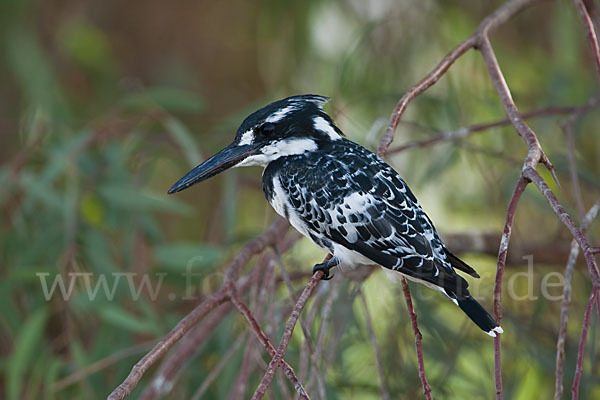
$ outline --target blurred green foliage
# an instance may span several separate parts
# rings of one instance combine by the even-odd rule
[[[403,2],[350,0],[186,2],[136,1],[68,2],[0,1],[0,74],[0,157],[1,252],[0,309],[1,398],[102,398],[120,382],[147,347],[65,387],[55,387],[56,382],[105,357],[161,337],[199,301],[184,296],[206,294],[219,287],[227,261],[251,237],[263,231],[275,213],[264,202],[257,170],[231,171],[177,196],[166,196],[166,189],[189,169],[230,141],[244,116],[266,102],[297,93],[320,93],[333,98],[328,108],[349,138],[374,149],[395,102],[457,43],[465,38],[500,2],[444,1]],[[390,160],[411,186],[441,232],[502,230],[507,204],[527,148],[511,127],[505,126],[458,141],[399,153]],[[569,1],[543,2],[519,15],[491,36],[500,63],[520,110],[567,104],[582,104],[598,93],[597,79],[577,13]],[[420,287],[413,288],[422,333],[426,367],[435,398],[491,398],[494,392],[492,343],[450,303]],[[541,279],[548,271],[563,271],[566,259],[557,259],[553,265],[535,265],[535,301],[517,301],[504,294],[503,375],[507,399],[551,398],[553,392],[556,338],[561,302],[544,299],[539,293]],[[443,132],[504,117],[479,54],[472,52],[462,57],[440,82],[412,103],[403,119]],[[393,398],[417,398],[422,392],[417,372],[412,333],[400,290],[377,272],[363,287],[372,313],[386,373],[386,383]],[[328,398],[372,399],[379,396],[375,362],[360,304],[349,305],[354,283],[344,282],[333,320],[347,322],[337,338],[339,350],[325,375]],[[223,321],[181,375],[169,398],[185,398],[192,394],[246,326],[233,312]],[[566,243],[571,239],[539,193],[529,187],[518,209],[513,242]],[[577,165],[586,207],[597,201],[600,190],[600,138],[596,133],[600,115],[595,109],[576,122]],[[571,191],[565,138],[558,125],[560,118],[549,116],[530,121],[557,170],[563,189],[552,186],[571,215],[578,216]],[[565,393],[571,385],[584,306],[591,287],[583,262],[576,269],[567,345]],[[600,398],[597,315],[592,317],[580,398]],[[490,310],[495,258],[467,253],[464,257],[483,277],[479,292]],[[284,257],[290,269],[307,271],[324,256],[303,239]],[[205,398],[226,398],[236,377],[244,350],[234,356]],[[50,288],[56,276],[75,279],[70,300],[44,294],[42,280]],[[432,132],[403,123],[393,145],[424,138]],[[298,329],[286,360],[297,366],[302,336]],[[506,279],[525,269],[524,265],[509,267]],[[131,280],[139,290],[137,298],[123,282]],[[597,245],[600,236],[597,223],[590,234]],[[515,290],[524,294],[528,283],[519,280]],[[257,384],[261,371],[252,372],[251,383]],[[184,273],[195,273],[191,287]]]

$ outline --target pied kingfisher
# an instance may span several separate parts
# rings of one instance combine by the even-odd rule
[[[301,233],[332,255],[328,261],[315,265],[313,271],[324,270],[324,279],[330,278],[329,270],[338,265],[351,267],[376,264],[444,293],[468,315],[483,331],[494,337],[503,331],[498,324],[470,294],[467,281],[456,273],[455,268],[479,279],[477,272],[449,251],[439,237],[434,226],[407,185],[395,170],[374,154],[363,147],[346,139],[323,108],[328,98],[316,95],[299,95],[274,102],[248,116],[240,126],[233,143],[192,170],[171,187],[168,193],[175,193],[207,179],[231,167],[250,166],[264,166],[262,178],[264,192],[268,201],[278,214],[284,217]]]

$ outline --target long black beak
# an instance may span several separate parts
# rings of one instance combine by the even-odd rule
[[[189,172],[168,190],[169,195],[183,190],[195,184],[203,181],[233,166],[247,157],[251,155],[256,154],[257,146],[249,145],[236,145],[234,142]]]

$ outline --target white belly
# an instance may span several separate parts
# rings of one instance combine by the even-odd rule
[[[377,264],[359,253],[337,243],[331,241],[331,248],[328,247],[312,239],[307,226],[298,215],[293,207],[289,202],[286,194],[283,189],[277,176],[273,180],[273,196],[271,200],[271,205],[277,213],[288,220],[292,226],[302,234],[307,237],[318,246],[331,253],[340,260],[340,267],[353,268],[360,265],[370,265]]]

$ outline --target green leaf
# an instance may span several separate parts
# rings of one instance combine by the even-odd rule
[[[225,252],[220,248],[202,244],[180,242],[180,243],[157,246],[155,249],[155,258],[162,265],[168,268],[176,270],[194,270],[194,271],[211,269],[220,264]]]
[[[28,366],[33,363],[36,355],[36,351],[43,340],[43,330],[48,314],[46,307],[42,307],[29,316],[16,339],[16,343],[9,363],[10,367],[7,372],[7,398],[10,400],[16,400],[20,398],[20,394],[25,384],[25,376]]]
[[[106,322],[118,328],[134,333],[150,335],[156,335],[160,334],[160,330],[153,320],[140,318],[120,308],[113,306],[106,306],[100,310],[99,313],[101,318]]]
[[[200,163],[203,160],[191,134],[185,125],[179,120],[170,117],[165,120],[164,124],[167,131],[183,152],[189,165],[194,166]]]
[[[126,97],[123,101],[123,105],[135,109],[145,109],[149,107],[153,107],[158,106],[165,109],[170,112],[180,112],[199,113],[204,107],[204,103],[199,95],[195,93],[174,88],[164,87],[153,87],[142,92],[133,94]]]
[[[166,194],[162,195],[141,191],[133,187],[110,184],[112,185],[106,185],[100,188],[101,195],[114,206],[127,209],[157,211],[169,212],[182,215],[188,215],[192,214],[193,210],[190,206],[173,198],[169,198]]]

